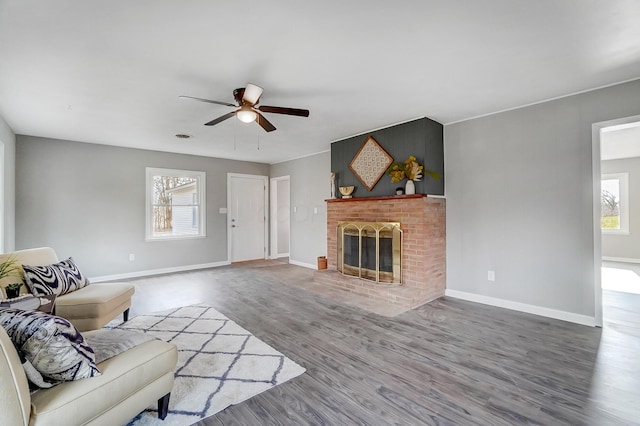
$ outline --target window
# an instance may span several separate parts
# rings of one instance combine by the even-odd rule
[[[146,168],[146,237],[147,241],[174,239],[205,237],[205,172],[152,168]]]
[[[619,173],[617,174],[610,174],[602,175],[601,180],[601,228],[604,233],[621,234],[629,234],[629,218],[628,173]]]

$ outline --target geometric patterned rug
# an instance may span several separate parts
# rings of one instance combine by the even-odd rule
[[[162,340],[176,344],[179,350],[174,387],[171,393],[168,415],[164,421],[157,419],[157,404],[155,403],[131,421],[129,425],[189,425],[213,415],[231,405],[239,403],[304,373],[305,369],[289,359],[211,307],[204,305],[193,305],[152,314],[134,317],[124,324],[119,320],[112,321],[105,328],[142,331]]]

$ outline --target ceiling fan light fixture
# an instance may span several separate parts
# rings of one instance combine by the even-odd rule
[[[180,96],[180,98],[197,100],[197,101],[233,107],[235,109],[204,124],[206,126],[213,126],[229,119],[235,115],[241,121],[245,123],[256,122],[261,128],[267,132],[271,132],[277,129],[261,112],[305,117],[309,117],[309,110],[303,109],[261,105],[257,107],[264,89],[249,82],[245,88],[238,88],[233,91],[233,95],[237,105],[225,102],[187,96]]]
[[[236,115],[239,120],[245,123],[249,123],[254,122],[257,118],[257,113],[253,110],[250,108],[246,108],[244,107],[237,111]]]

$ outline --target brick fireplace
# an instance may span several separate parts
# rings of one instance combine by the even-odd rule
[[[414,308],[444,295],[445,287],[445,199],[428,197],[421,194],[416,195],[390,196],[327,200],[327,251],[328,269],[316,273],[314,279],[317,283],[336,287],[366,296],[382,303],[394,304],[408,308]],[[399,222],[402,230],[402,285],[391,285],[344,275],[337,271],[338,224],[345,221],[368,222]]]

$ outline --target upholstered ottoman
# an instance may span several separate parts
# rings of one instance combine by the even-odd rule
[[[103,283],[99,284],[92,284],[79,290],[57,297],[55,314],[69,320],[79,331],[94,330],[99,329],[121,313],[124,315],[124,321],[128,321],[128,312],[131,305],[131,298],[134,293],[134,286],[128,283]]]

